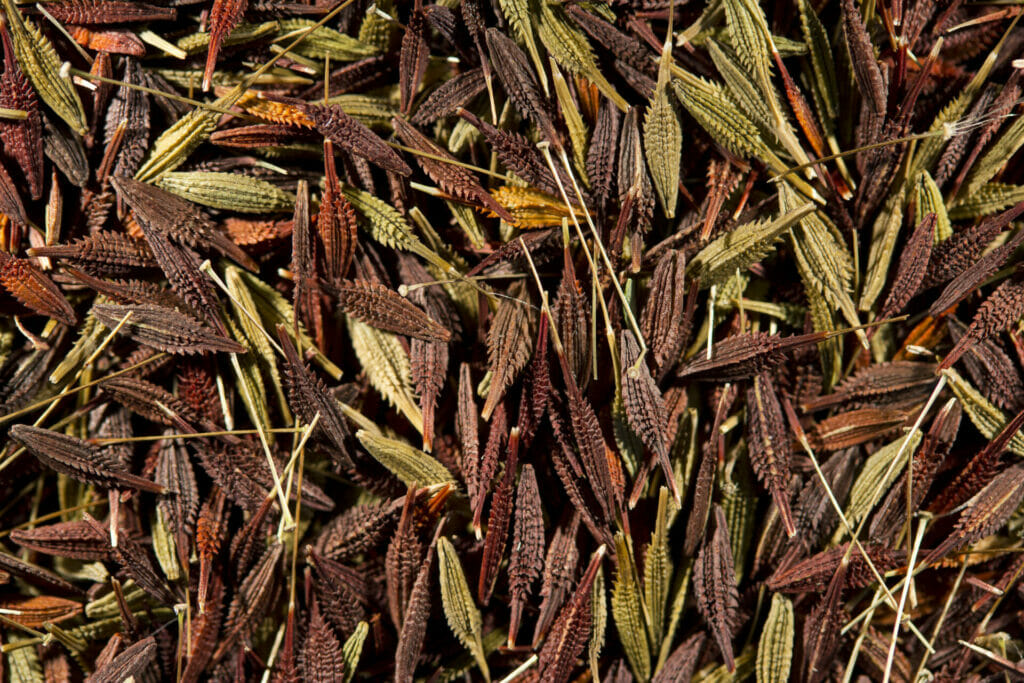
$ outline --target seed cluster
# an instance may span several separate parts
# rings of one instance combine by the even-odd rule
[[[1020,256],[1024,202],[1020,6],[931,0],[411,0],[53,0],[32,4],[0,0],[0,520],[0,677],[16,681],[703,681],[998,680],[1024,677],[1024,279]]]

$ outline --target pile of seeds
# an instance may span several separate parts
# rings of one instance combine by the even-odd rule
[[[59,0],[23,4],[2,0],[3,73],[0,77],[0,430],[0,668],[9,681],[400,680],[456,681],[1001,680],[1024,676],[1024,325],[1022,143],[1019,5],[948,0],[436,0]]]

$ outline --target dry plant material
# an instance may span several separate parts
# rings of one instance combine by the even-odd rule
[[[552,2],[547,0],[174,0],[56,0],[39,4],[0,0],[0,500],[0,610],[3,626],[0,668],[12,680],[602,681],[983,680],[1019,676],[1024,458],[1024,180],[1019,8],[967,2],[818,0]]]

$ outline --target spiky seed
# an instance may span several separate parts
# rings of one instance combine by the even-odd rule
[[[481,413],[483,419],[488,420],[507,389],[529,360],[530,350],[529,338],[530,326],[527,292],[526,287],[515,285],[510,291],[512,298],[502,300],[488,330],[488,356],[491,369],[491,380],[486,402]]]
[[[411,170],[398,154],[384,143],[379,137],[344,111],[340,105],[314,106],[300,101],[290,102],[313,122],[314,127],[326,138],[345,151],[362,157],[386,170],[405,176],[411,175]]]
[[[108,663],[93,673],[89,678],[90,683],[114,683],[130,679],[136,680],[142,677],[147,668],[155,661],[158,653],[158,646],[155,638],[150,636],[128,647],[115,657]]]
[[[199,323],[196,319],[172,309],[150,305],[121,305],[96,303],[91,310],[98,321],[113,330],[128,316],[127,322],[120,327],[120,333],[125,334],[148,346],[174,354],[194,354],[208,352],[244,353],[248,349],[237,342],[219,334],[214,330]]]
[[[715,505],[715,531],[699,551],[695,561],[693,578],[698,610],[704,618],[723,656],[726,666],[730,671],[735,668],[732,641],[737,616],[738,602],[733,556],[728,537],[728,528],[722,508]]]
[[[67,325],[74,325],[76,321],[75,311],[51,279],[29,260],[17,258],[4,251],[0,251],[0,284],[11,294],[35,313],[56,319]]]
[[[307,680],[323,683],[342,683],[345,679],[345,661],[341,645],[330,626],[323,618],[318,603],[314,601],[309,626],[301,657],[302,671]]]
[[[283,376],[288,390],[291,408],[308,424],[312,423],[313,418],[319,414],[319,418],[316,431],[329,439],[334,446],[332,452],[337,460],[343,464],[351,466],[349,451],[351,433],[339,406],[327,391],[321,380],[312,374],[300,359],[293,343],[283,325],[279,325],[277,331],[285,357],[285,364]]]
[[[11,38],[5,26],[0,31],[0,38],[3,42],[4,62],[4,71],[0,78],[0,107],[27,112],[24,120],[0,120],[0,138],[7,153],[17,161],[28,182],[31,198],[38,199],[42,196],[43,154],[42,117],[39,107],[38,97],[18,64]]]
[[[645,445],[656,457],[674,498],[678,503],[681,497],[669,457],[668,445],[664,439],[668,429],[668,416],[663,397],[647,367],[635,367],[641,351],[631,331],[623,330],[621,338],[620,362],[622,370],[623,399],[626,415],[632,430],[638,435]]]
[[[562,138],[553,122],[553,115],[547,101],[541,93],[536,78],[527,58],[513,41],[495,28],[489,28],[486,33],[486,41],[491,60],[509,98],[519,112],[533,121],[545,139],[557,149],[562,147]]]
[[[509,625],[509,643],[514,644],[521,619],[521,614],[531,586],[540,575],[543,567],[544,529],[541,501],[533,466],[526,463],[522,469],[516,495],[513,540],[508,569],[509,588],[512,598],[511,615]]]
[[[85,134],[88,128],[82,103],[69,79],[61,77],[61,61],[53,45],[34,24],[22,17],[13,0],[4,0],[4,9],[18,63],[31,81],[41,99],[78,134]]]
[[[209,25],[209,45],[203,75],[202,88],[205,92],[210,89],[212,77],[220,50],[225,40],[234,28],[241,20],[248,6],[248,0],[215,0],[210,12]]]
[[[403,113],[408,114],[412,105],[413,98],[426,70],[429,54],[429,47],[426,40],[427,20],[420,1],[411,13],[404,32],[401,45],[399,70],[400,76],[400,105]]]
[[[326,284],[326,288],[337,301],[340,308],[350,315],[373,327],[397,334],[401,334],[429,342],[449,342],[451,333],[402,296],[383,285],[363,280],[343,280]]]
[[[555,622],[538,655],[538,673],[542,681],[556,681],[568,679],[576,659],[582,651],[590,634],[592,623],[591,590],[605,552],[605,546],[601,545],[593,556],[574,593],[559,613]]]
[[[27,449],[42,462],[54,470],[79,480],[111,488],[132,488],[157,493],[165,493],[164,486],[128,472],[122,463],[109,457],[100,449],[74,437],[28,425],[15,425],[11,430],[11,437]]]
[[[768,373],[760,373],[754,380],[747,392],[747,439],[751,464],[758,477],[771,493],[788,535],[792,536],[796,533],[789,502],[790,463],[792,456],[789,435],[774,385]]]

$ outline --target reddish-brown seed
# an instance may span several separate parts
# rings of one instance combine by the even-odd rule
[[[219,53],[224,41],[234,28],[241,20],[249,4],[248,0],[214,0],[209,17],[209,27],[210,39],[203,74],[202,87],[203,91],[209,91],[213,74]]]
[[[37,96],[29,81],[18,65],[9,33],[5,24],[0,30],[0,39],[3,43],[4,59],[4,71],[0,78],[0,107],[27,112],[24,120],[0,119],[0,139],[7,154],[17,161],[28,182],[31,199],[41,199],[43,188],[43,154],[42,117]],[[8,214],[20,220],[24,219],[24,209],[20,213]],[[1,206],[6,210],[13,207]]]
[[[67,325],[73,326],[77,319],[74,309],[50,278],[29,260],[15,257],[5,251],[0,251],[0,284],[20,302],[37,314],[53,318]]]

